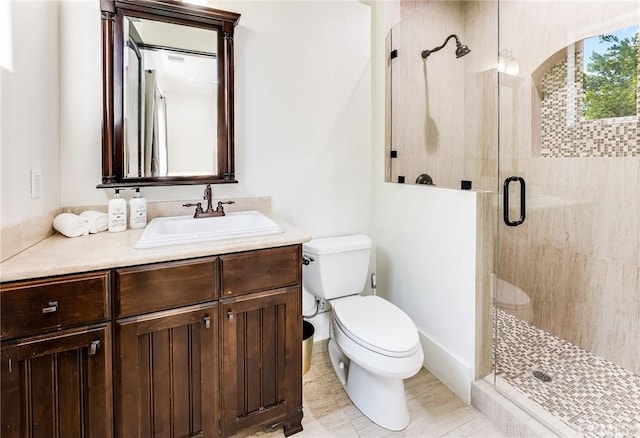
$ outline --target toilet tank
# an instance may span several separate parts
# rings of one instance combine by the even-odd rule
[[[305,289],[314,296],[325,299],[329,299],[358,294],[363,291],[367,276],[372,245],[371,239],[365,235],[353,235],[347,236],[313,239],[303,245],[303,255],[312,260],[309,264],[303,266],[303,281]]]

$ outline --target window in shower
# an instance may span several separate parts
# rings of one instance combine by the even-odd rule
[[[640,133],[637,128],[640,103],[638,85],[638,23],[627,27],[575,42],[552,54],[531,74],[538,94],[534,104],[539,116],[532,119],[535,138],[540,140],[533,145],[537,156],[552,158],[598,157],[640,157]]]
[[[584,89],[583,100],[583,115],[585,120],[593,120],[637,115],[638,42],[638,24],[622,29],[583,40],[583,85]]]

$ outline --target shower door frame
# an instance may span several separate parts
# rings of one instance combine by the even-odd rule
[[[627,294],[638,295],[639,278],[633,286],[633,245],[638,246],[638,218],[640,210],[638,149],[630,145],[628,155],[616,156],[564,156],[544,155],[541,132],[537,134],[535,122],[539,122],[542,131],[543,118],[536,113],[538,103],[534,98],[537,90],[534,75],[541,72],[527,65],[528,59],[521,59],[519,64],[527,70],[516,86],[523,87],[531,81],[531,115],[529,121],[517,120],[526,105],[526,94],[507,88],[516,80],[502,72],[497,74],[498,118],[496,202],[495,268],[496,278],[503,278],[533,295],[533,306],[541,306],[533,321],[548,324],[550,333],[564,327],[570,336],[559,336],[587,350],[594,344],[594,354],[609,353],[606,344],[625,335],[634,338],[633,330],[626,332],[610,320],[619,315],[634,312],[634,302]],[[502,27],[525,34],[527,26],[506,22],[504,5],[512,1],[498,0],[498,30],[497,53],[500,62],[505,54],[531,56],[527,51],[516,52],[518,40],[509,37]],[[497,281],[493,285],[494,326],[493,373],[494,387],[514,402],[521,405],[498,377],[498,369],[502,359],[498,347],[501,328],[498,320]],[[527,206],[522,203],[520,218],[513,222],[516,212],[504,211],[504,203],[509,201],[505,180],[523,178],[522,195],[528,197]],[[565,36],[565,41],[576,39],[573,55],[582,56],[582,40],[595,30],[584,25],[580,28],[577,24],[556,32]],[[616,2],[610,19],[601,21],[623,28],[629,15],[638,24],[640,12],[614,15],[631,2]],[[599,261],[622,245],[631,256],[621,256],[631,268],[612,267],[616,260]],[[558,294],[535,295],[539,286],[536,282],[556,285]],[[607,326],[593,326],[594,320],[599,324],[611,324],[617,336],[610,337],[599,335]],[[535,259],[553,259],[553,266],[540,270]],[[551,318],[558,305],[563,321],[542,321],[547,314]],[[585,185],[562,183],[563,179],[569,181],[563,169],[576,180],[583,179]],[[631,361],[623,353],[615,357],[615,362],[623,367]],[[521,133],[524,122],[529,122],[530,136],[523,143]],[[546,300],[557,296],[573,299],[566,303]],[[640,327],[639,317],[625,321],[631,327]],[[615,231],[623,234],[630,242],[620,239],[615,246]],[[602,339],[590,342],[588,328]],[[579,112],[574,114],[576,126],[584,122]],[[598,219],[610,219],[609,232]],[[636,96],[637,108],[636,121],[640,114],[640,97]],[[590,179],[604,177],[600,187]],[[525,402],[522,407],[529,411],[536,408]],[[566,259],[559,256],[572,252],[573,258]],[[575,268],[581,262],[585,269],[578,272]],[[514,270],[517,266],[528,267],[528,271]],[[584,301],[591,298],[602,308]],[[635,256],[636,266],[640,265],[638,250]],[[544,178],[557,181],[555,188]],[[510,252],[504,248],[510,244],[516,249]],[[573,62],[569,51],[567,67]],[[575,292],[572,297],[569,285],[573,284]],[[568,143],[575,146],[576,140],[572,137]],[[530,14],[520,14],[535,22]],[[554,221],[566,227],[554,227]],[[634,343],[640,347],[637,333]],[[595,265],[594,259],[607,267]],[[534,44],[534,39],[529,36],[529,44]],[[558,254],[558,258],[551,258],[549,254]],[[578,89],[566,92],[570,96]],[[632,179],[626,184],[625,175]],[[600,7],[589,3],[588,7]],[[576,68],[575,75],[582,74]],[[577,333],[580,328],[585,334]]]

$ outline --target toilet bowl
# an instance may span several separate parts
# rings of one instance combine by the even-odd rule
[[[330,300],[333,312],[328,349],[331,362],[338,379],[354,404],[371,420],[383,427],[396,431],[406,428],[410,421],[403,380],[413,376],[422,368],[423,352],[416,327],[407,314],[387,300],[375,295],[361,296],[368,270],[372,242],[367,236],[358,235],[313,240],[303,245],[303,252],[309,263],[303,269],[303,280],[306,289],[317,297]]]

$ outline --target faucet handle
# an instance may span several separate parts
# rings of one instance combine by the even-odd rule
[[[216,211],[225,213],[224,212],[223,204],[233,204],[236,202],[234,201],[218,201]]]
[[[198,203],[191,203],[183,204],[183,207],[196,207],[194,217],[197,218],[198,218],[201,213],[203,213],[202,204],[201,202],[196,202]]]

